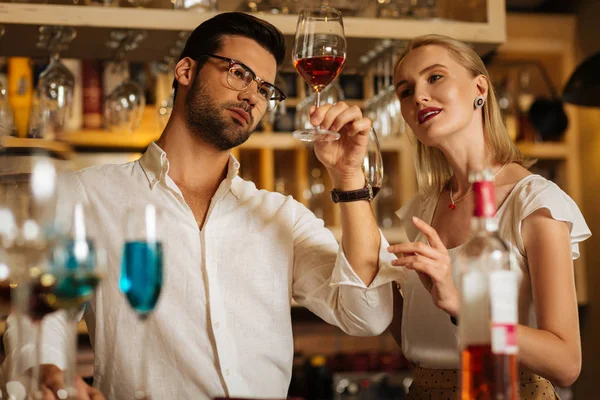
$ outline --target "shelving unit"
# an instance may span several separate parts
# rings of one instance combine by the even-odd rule
[[[554,88],[560,93],[576,66],[576,16],[570,16],[519,14],[509,14],[506,21],[507,41],[497,49],[497,59],[502,60],[527,60],[539,62],[548,70]],[[579,123],[579,115],[575,106],[564,104],[569,123],[568,128],[560,142],[520,143],[519,147],[529,157],[556,163],[559,176],[556,183],[571,196],[580,207],[582,206],[582,192],[580,156],[581,149]],[[578,301],[580,305],[586,304],[588,300],[585,266],[585,244],[580,244],[581,256],[575,263],[575,275]]]
[[[0,3],[0,24],[4,25],[6,34],[0,43],[0,55],[44,58],[48,56],[47,51],[36,47],[39,25],[71,26],[76,28],[77,36],[61,56],[67,58],[112,59],[114,51],[106,46],[110,32],[116,29],[145,30],[147,37],[140,46],[127,54],[127,59],[135,61],[156,61],[168,56],[175,43],[202,22],[214,16],[216,12],[199,13],[161,9],[110,8],[68,5]],[[372,83],[372,73],[364,73],[365,68],[358,59],[384,40],[406,41],[417,35],[434,32],[453,36],[471,44],[483,55],[505,41],[505,20],[504,1],[487,1],[487,23],[478,23],[438,20],[398,20],[374,18],[375,3],[371,4],[370,10],[365,10],[366,17],[344,17],[344,23],[348,46],[347,62],[344,71],[364,74],[366,87]],[[292,138],[290,133],[266,133],[253,135],[250,140],[234,152],[235,156],[251,159],[250,164],[257,163],[258,171],[252,176],[260,188],[274,190],[277,179],[277,171],[285,169],[293,173],[294,186],[290,191],[299,200],[308,205],[304,194],[308,188],[311,163],[311,151],[303,144]],[[141,152],[151,140],[156,140],[159,134],[152,107],[147,107],[143,126],[133,134],[118,134],[101,131],[84,131],[67,134],[60,139],[75,151],[104,151]],[[413,172],[410,143],[403,137],[381,143],[385,156],[390,159],[390,182],[397,191],[397,207],[410,198],[416,190]],[[260,17],[270,22],[280,29],[286,37],[288,54],[291,49],[298,15],[279,15],[261,14]],[[289,152],[292,168],[274,168],[281,152]],[[218,12],[239,9],[240,0],[221,0]],[[287,100],[288,107],[293,107],[304,97],[304,87],[298,78],[298,97]],[[326,210],[333,229],[339,224],[339,215],[336,208],[330,207]],[[390,241],[399,235],[392,229],[389,233]],[[365,91],[365,99],[374,94],[372,89]],[[364,105],[362,100],[350,100],[351,104]],[[248,168],[248,163],[244,163],[243,168]]]
[[[99,7],[63,5],[0,3],[0,24],[5,24],[6,34],[0,49],[0,55],[10,56],[47,57],[47,51],[36,47],[39,25],[55,25],[76,27],[78,36],[63,56],[72,58],[111,59],[114,51],[105,46],[110,31],[116,29],[146,30],[148,37],[138,48],[127,55],[129,60],[155,61],[169,55],[169,50],[180,36],[180,32],[188,32],[204,21],[214,16],[216,12],[199,13],[179,10]],[[505,16],[503,0],[487,1],[488,13],[488,23],[477,23],[437,20],[400,20],[354,17],[344,17],[345,32],[348,39],[348,53],[347,68],[359,66],[358,58],[374,47],[374,43],[383,39],[406,40],[418,35],[434,32],[449,35],[473,44],[479,52],[486,53],[505,41]],[[288,40],[288,52],[295,32],[297,15],[276,15],[266,14],[260,16],[281,30]],[[239,0],[219,1],[220,11],[239,9]]]

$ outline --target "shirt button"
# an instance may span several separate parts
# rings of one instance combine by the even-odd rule
[[[215,329],[219,329],[220,328],[220,324],[217,320],[215,323],[214,321],[214,327]]]
[[[226,376],[230,376],[231,374],[231,372],[229,368],[228,367],[225,371]]]

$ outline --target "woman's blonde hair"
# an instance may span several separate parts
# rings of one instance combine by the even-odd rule
[[[412,50],[429,45],[435,45],[445,48],[455,60],[469,71],[475,77],[482,75],[487,79],[489,88],[486,100],[482,109],[483,117],[484,138],[487,149],[495,161],[500,164],[515,163],[522,165],[528,168],[533,162],[525,158],[511,139],[505,128],[495,92],[493,88],[489,74],[483,62],[474,50],[465,43],[446,36],[433,34],[415,37],[400,56],[395,71],[401,62]],[[452,169],[442,151],[436,148],[427,146],[418,141],[415,162],[419,190],[426,195],[436,194],[444,189],[452,175]]]

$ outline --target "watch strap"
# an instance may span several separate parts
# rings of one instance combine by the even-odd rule
[[[331,198],[334,203],[345,202],[350,202],[366,200],[369,201],[373,200],[373,191],[371,186],[367,181],[366,186],[358,190],[346,191],[340,191],[334,188],[331,192]]]

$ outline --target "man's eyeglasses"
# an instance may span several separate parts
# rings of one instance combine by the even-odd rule
[[[236,60],[226,57],[210,54],[203,54],[196,58],[209,57],[228,62],[229,66],[227,80],[232,89],[239,91],[246,89],[253,81],[257,81],[257,91],[259,95],[259,99],[266,104],[266,108],[268,111],[272,110],[282,101],[286,98],[285,94],[278,88],[272,84],[267,82],[256,76],[256,74],[246,65]]]

